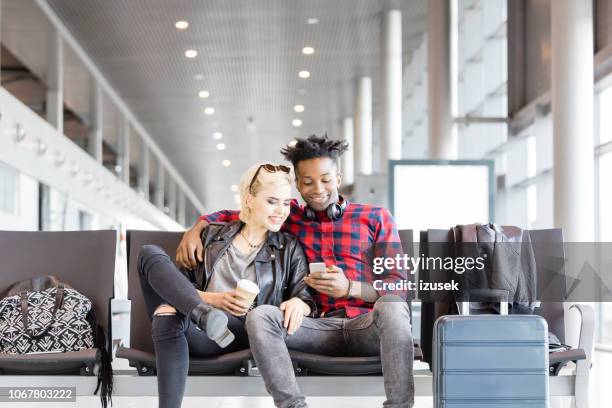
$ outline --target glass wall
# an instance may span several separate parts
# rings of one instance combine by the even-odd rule
[[[30,177],[20,173],[12,167],[0,162],[0,229],[11,230],[37,230],[39,222],[38,213],[39,203],[38,196],[38,183]]]
[[[5,89],[39,115],[44,117],[46,115],[45,108],[47,88],[46,80],[47,76],[47,63],[49,56],[49,42],[53,28],[43,13],[32,0],[3,0],[0,4],[0,24],[2,85]]]
[[[119,110],[107,94],[103,92],[102,99],[102,108],[103,118],[102,127],[103,149],[103,165],[110,171],[119,176],[121,172],[120,154],[121,150],[121,128],[123,123],[123,119]]]
[[[596,125],[597,132],[596,139],[596,163],[597,181],[596,185],[597,203],[597,240],[604,242],[612,242],[612,214],[610,210],[612,206],[612,184],[609,179],[612,174],[612,114],[612,85],[597,92],[596,99],[597,116]],[[612,349],[612,303],[600,303],[598,312],[599,324],[599,336],[595,341]]]
[[[67,196],[63,193],[56,190],[44,184],[40,184],[40,195],[41,199],[40,214],[40,231],[61,231],[65,230],[67,221],[66,218],[68,202]]]
[[[507,115],[507,46],[506,27],[507,21],[505,0],[457,0],[457,79],[457,113],[458,117],[493,118],[502,119],[499,123],[478,124],[478,122],[467,125],[463,124],[458,125],[459,158],[478,158],[488,156],[502,143],[507,140],[507,126],[503,120]]]
[[[157,182],[158,184],[157,175],[157,168],[159,165],[159,161],[157,157],[151,152],[149,154],[149,200],[154,206],[156,202],[155,200],[157,189]]]
[[[140,162],[142,154],[142,144],[143,142],[139,134],[134,128],[130,126],[129,155],[130,153],[130,173],[129,171],[130,179],[130,187],[139,192],[138,187],[139,189]]]
[[[83,149],[87,151],[89,147],[89,133],[92,127],[94,119],[94,104],[93,100],[94,86],[93,79],[84,64],[71,47],[65,46],[64,51],[64,134]]]
[[[59,49],[56,43],[58,32],[35,0],[2,0],[0,4],[0,40],[1,86],[43,118],[47,119],[48,98],[53,95],[49,90],[52,86],[50,76],[54,69],[51,65],[55,51]],[[91,153],[90,142],[92,132],[100,132],[102,139],[102,165],[117,176],[121,176],[121,133],[123,129],[124,114],[110,96],[108,90],[99,85],[79,53],[65,40],[59,39],[63,54],[61,61],[63,68],[63,133],[80,148]],[[24,224],[17,220],[22,216],[13,214],[21,208],[15,201],[19,195],[8,196],[7,191],[14,190],[25,176],[3,168],[0,172],[1,190],[0,204],[1,228],[38,228],[39,223],[47,229],[57,229],[66,224],[57,208],[60,204],[61,196],[43,189],[46,209],[40,213],[45,215],[44,220],[38,221],[38,205],[39,187],[30,185],[24,190],[27,197],[26,202],[36,202],[36,209],[22,213],[35,216]],[[142,165],[143,150],[150,150],[134,127],[130,125],[130,186],[141,194],[147,191],[151,202],[155,201],[156,158],[149,154],[149,185],[143,185]],[[86,209],[79,221],[71,225],[87,227],[96,224],[96,216],[90,219]],[[173,194],[173,203],[177,203],[175,190],[164,195]],[[170,184],[169,177],[166,172],[165,183]],[[166,197],[166,206],[170,203]],[[33,194],[35,199],[28,198]]]
[[[14,169],[0,162],[0,212],[16,216],[18,215],[19,199],[19,173]]]
[[[403,79],[404,83],[403,110],[403,125],[404,133],[402,137],[403,144],[402,149],[402,158],[414,158],[412,159],[427,157],[428,153],[428,132],[427,109],[428,100],[427,95],[427,40],[425,35],[422,42],[419,46],[413,53],[410,61],[404,70]]]

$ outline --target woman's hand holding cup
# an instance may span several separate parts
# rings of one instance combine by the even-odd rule
[[[248,312],[250,305],[242,293],[241,293],[234,290],[226,292],[212,293],[209,294],[208,303],[217,308],[225,311],[235,316],[240,316],[244,315]]]
[[[247,280],[243,279],[239,281],[235,290],[224,292],[206,292],[198,291],[200,296],[203,301],[218,309],[223,310],[235,316],[243,316],[248,312],[259,291],[259,289],[256,284]]]

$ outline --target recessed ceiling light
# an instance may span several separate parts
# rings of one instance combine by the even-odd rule
[[[213,134],[213,138],[216,140],[218,140],[222,139],[223,135],[221,132],[214,132]]]
[[[231,165],[231,161],[226,159],[227,160],[223,160],[222,163],[222,165],[225,167],[229,167]]]
[[[208,98],[210,94],[208,91],[204,90],[203,90],[199,92],[198,95],[201,98]]]
[[[293,140],[292,141],[288,143],[289,147],[293,147],[297,144],[297,140],[295,139]]]
[[[185,56],[188,58],[195,58],[198,54],[199,53],[195,50],[191,49],[185,51]]]
[[[184,30],[189,27],[189,23],[186,21],[178,21],[175,23],[175,27],[180,30]]]
[[[198,74],[194,75],[194,79],[199,81],[203,79],[204,78],[203,74],[199,73],[201,74]]]
[[[292,121],[292,125],[295,127],[300,127],[302,125],[302,121],[299,119],[295,119]]]
[[[299,105],[299,104],[294,106],[294,111],[298,113],[299,113],[303,112],[305,108],[304,107],[303,105]]]
[[[204,111],[206,115],[211,115],[215,113],[215,109],[211,107],[206,107]]]
[[[232,192],[238,192],[238,186],[234,184],[235,185],[231,185],[230,188]]]
[[[314,48],[309,46],[307,46],[302,49],[303,54],[308,55],[310,55],[314,53]]]
[[[303,71],[300,71],[298,75],[299,75],[300,78],[306,79],[310,77],[310,72],[306,70],[301,70]]]
[[[319,23],[319,19],[314,17],[312,17],[307,19],[307,23],[311,25],[317,24]]]
[[[218,143],[216,146],[217,150],[224,150],[226,149],[226,145],[223,143]]]

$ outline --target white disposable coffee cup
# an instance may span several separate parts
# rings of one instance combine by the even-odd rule
[[[241,279],[237,284],[236,288],[236,292],[242,294],[245,299],[245,302],[250,306],[253,302],[257,296],[260,291],[259,287],[253,282],[249,280],[245,279]]]

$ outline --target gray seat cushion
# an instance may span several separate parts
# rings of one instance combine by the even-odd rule
[[[70,374],[79,373],[89,365],[95,365],[98,349],[87,349],[78,351],[62,353],[20,354],[10,354],[0,353],[0,373],[5,374]]]
[[[382,370],[381,361],[379,356],[356,357],[336,357],[307,353],[295,350],[290,350],[290,355],[298,374],[302,375],[313,374],[336,375],[375,375],[382,374]],[[419,345],[414,345],[414,359],[419,360],[423,357]]]
[[[209,375],[234,374],[245,366],[245,362],[252,358],[251,351],[248,349],[203,359],[191,356],[189,362],[189,375]],[[119,347],[116,354],[116,358],[124,358],[130,361],[130,365],[138,368],[140,374],[153,374],[150,370],[155,370],[156,364],[154,354],[131,348]],[[149,369],[144,373],[140,372],[142,367]]]

